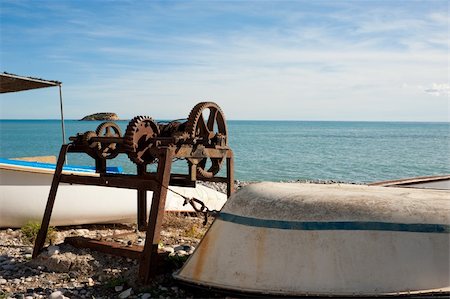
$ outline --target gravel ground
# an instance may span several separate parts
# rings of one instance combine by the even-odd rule
[[[145,233],[136,231],[135,225],[91,225],[71,227],[59,227],[54,229],[52,240],[55,245],[49,245],[36,260],[31,260],[32,246],[20,229],[0,229],[0,298],[157,298],[166,298],[205,297],[218,296],[214,293],[207,294],[193,290],[189,290],[175,284],[171,276],[172,272],[180,268],[182,264],[193,251],[212,221],[211,218],[205,227],[202,223],[204,218],[181,215],[167,214],[165,217],[161,237],[160,248],[169,253],[168,264],[170,268],[168,272],[157,276],[156,280],[151,285],[142,285],[137,281],[138,261],[109,255],[87,249],[79,249],[63,243],[65,237],[78,236],[107,240],[112,240],[126,244],[144,245]]]
[[[144,232],[138,232],[134,224],[106,225],[91,225],[53,228],[52,242],[36,260],[31,260],[32,246],[21,229],[0,229],[0,299],[7,298],[50,298],[54,299],[73,298],[199,298],[224,297],[224,295],[187,288],[176,283],[172,278],[172,273],[177,270],[194,250],[212,222],[211,217],[204,227],[202,216],[166,214],[161,235],[160,249],[168,252],[168,268],[165,274],[158,275],[150,285],[142,285],[137,281],[138,262],[135,260],[113,256],[86,249],[78,249],[64,243],[64,237],[81,236],[105,240],[112,240],[126,244],[143,245],[145,236]],[[201,183],[222,192],[226,193],[226,185],[219,183]],[[237,189],[250,183],[235,181]],[[321,181],[316,183],[336,183],[332,181]],[[295,181],[304,183],[309,181]]]

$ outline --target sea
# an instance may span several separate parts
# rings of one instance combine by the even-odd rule
[[[418,176],[424,176],[450,173],[450,123],[400,122],[319,121],[236,121],[227,121],[229,144],[235,155],[235,179],[242,181],[282,181],[315,180],[364,183]],[[0,158],[7,158],[46,155],[58,155],[62,142],[61,124],[59,120],[0,120]],[[66,140],[80,132],[94,131],[101,122],[91,121],[65,120]],[[107,166],[119,166],[127,173],[135,173],[135,166],[124,153],[116,158],[108,161]],[[71,154],[67,158],[70,165],[94,165],[93,159],[84,154]],[[173,171],[179,173],[187,173],[187,161],[181,160],[174,163]],[[124,133],[129,121],[117,121]]]

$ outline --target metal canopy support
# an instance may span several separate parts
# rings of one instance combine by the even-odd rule
[[[62,86],[62,82],[51,80],[46,80],[38,78],[21,76],[4,72],[0,74],[0,93],[8,93],[43,88],[50,87],[54,87],[58,86],[59,90],[60,104],[61,123],[62,129],[62,144],[65,144],[65,130],[63,109]]]
[[[60,106],[61,123],[62,131],[62,143],[65,144],[65,129],[64,118],[63,105],[62,88],[62,83],[59,83],[58,87],[59,87]]]

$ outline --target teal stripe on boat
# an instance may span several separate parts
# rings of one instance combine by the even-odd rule
[[[219,213],[219,219],[225,221],[248,226],[257,227],[291,230],[350,230],[385,231],[411,232],[430,233],[450,233],[450,225],[442,224],[429,224],[413,223],[409,224],[401,223],[379,222],[347,221],[327,222],[305,221],[287,221],[263,219],[242,216],[226,213]]]

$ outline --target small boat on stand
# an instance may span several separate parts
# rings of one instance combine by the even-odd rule
[[[42,219],[56,164],[0,159],[0,227],[6,227],[13,228],[20,227],[31,221],[39,223]],[[58,197],[50,224],[54,226],[61,226],[100,223],[136,223],[136,191],[128,189],[121,189],[92,186],[61,184],[58,193]],[[174,186],[170,186],[170,190],[167,195],[165,211],[172,212],[194,212],[192,205],[183,205],[184,199],[181,195],[189,198],[193,197],[201,199],[208,207],[219,210],[226,201],[226,195],[203,185],[197,184],[195,188],[189,188]],[[63,173],[84,176],[98,176],[93,167],[68,165],[63,167]],[[121,173],[121,169],[117,167],[109,167],[108,173]],[[153,191],[147,191],[149,200],[147,210],[150,210]]]

